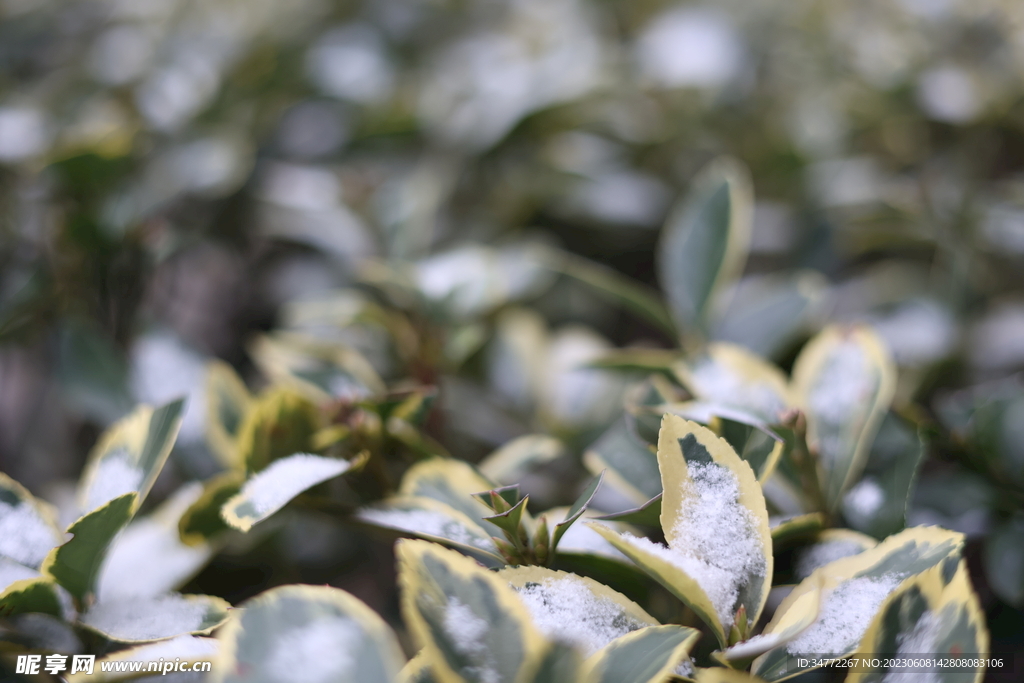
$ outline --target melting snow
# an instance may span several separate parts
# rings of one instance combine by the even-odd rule
[[[724,465],[696,463],[689,466],[690,490],[674,530],[675,540],[668,547],[626,534],[622,537],[635,546],[653,553],[681,569],[698,583],[710,599],[721,622],[727,628],[731,626],[741,590],[749,581],[751,576],[765,577],[767,570],[763,546],[754,514],[739,502],[739,486],[735,474]]]
[[[284,683],[328,683],[332,681],[349,680],[358,652],[362,646],[363,634],[358,625],[351,619],[335,616],[321,618],[304,625],[292,628],[277,636],[266,661],[266,667],[272,679]]]
[[[483,683],[499,683],[500,677],[487,650],[483,639],[489,629],[488,623],[455,597],[450,597],[447,603],[443,625],[446,634],[452,639],[455,649],[464,656],[481,663],[475,666],[465,667],[465,671]]]
[[[204,600],[188,599],[180,595],[172,594],[149,600],[122,599],[96,603],[82,618],[83,623],[116,638],[124,640],[142,640],[166,638],[201,629],[210,606]]]
[[[817,543],[807,548],[800,554],[796,564],[796,573],[799,579],[805,578],[818,568],[837,560],[858,554],[863,550],[862,546],[854,541],[848,540],[833,540]]]
[[[30,502],[22,502],[14,506],[0,500],[0,556],[7,557],[23,565],[38,567],[49,551],[61,542],[53,528],[45,522],[36,508]]]
[[[529,583],[525,586],[517,589],[519,596],[526,605],[537,627],[550,638],[566,641],[581,648],[585,657],[591,655],[614,639],[647,625],[624,613],[623,608],[612,600],[595,595],[579,577],[568,576],[539,583]]]
[[[900,585],[901,579],[900,575],[888,574],[881,577],[861,577],[848,580],[840,584],[825,596],[822,602],[817,620],[798,637],[787,644],[787,650],[792,654],[808,654],[837,655],[849,652],[855,649],[882,602]]]
[[[472,534],[462,523],[438,511],[429,510],[379,509],[369,508],[359,512],[358,517],[363,520],[386,527],[444,538],[460,544],[477,547],[494,552],[495,546],[488,538]]]
[[[93,473],[89,487],[87,491],[83,512],[89,512],[120,496],[133,491],[139,491],[145,475],[143,470],[133,465],[129,460],[130,456],[126,451],[121,451],[109,455],[101,459]]]

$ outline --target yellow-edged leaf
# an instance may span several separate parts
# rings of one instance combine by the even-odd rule
[[[908,580],[883,603],[866,631],[857,651],[872,662],[872,666],[853,669],[846,683],[880,683],[893,677],[930,679],[938,674],[947,676],[943,680],[980,683],[985,673],[985,666],[964,667],[955,672],[929,665],[929,660],[938,658],[959,659],[968,662],[986,658],[989,648],[989,640],[983,613],[977,596],[971,587],[966,563],[962,559],[954,566],[940,564]],[[910,665],[887,668],[893,662],[910,661]],[[945,575],[952,570],[954,575],[948,581]],[[918,659],[918,667],[912,663]]]
[[[896,373],[895,364],[883,342],[871,328],[866,326],[839,327],[834,325],[822,331],[804,347],[794,366],[793,381],[796,400],[807,416],[809,446],[817,452],[821,471],[823,492],[829,508],[834,510],[841,500],[842,494],[862,472],[868,452],[885,413],[894,396]]]
[[[700,632],[695,629],[676,625],[664,625],[647,627],[618,638],[584,662],[582,680],[597,683],[660,683],[666,680],[687,657],[690,649],[699,637]]]
[[[105,431],[91,451],[78,486],[78,504],[81,512],[86,513],[97,509],[114,499],[129,492],[136,493],[132,514],[136,511],[155,481],[172,449],[181,424],[184,401],[178,400],[156,409],[143,405]]]
[[[222,646],[218,660],[214,663],[211,680],[216,683],[256,683],[270,681],[277,683],[307,683],[311,681],[357,681],[361,683],[394,683],[405,660],[393,631],[374,611],[353,596],[339,589],[326,586],[288,585],[269,590],[243,603],[217,636]]]
[[[934,527],[914,527],[890,537],[878,545],[855,555],[834,561],[816,570],[806,579],[796,586],[781,604],[762,633],[773,634],[794,618],[786,614],[807,592],[820,590],[822,594],[818,618],[812,625],[784,646],[771,650],[754,661],[752,671],[769,681],[783,680],[807,670],[798,660],[805,654],[844,657],[855,650],[870,622],[886,598],[904,581],[939,564],[958,560],[963,544],[963,534]]]
[[[207,434],[207,441],[211,451],[224,466],[230,469],[244,470],[245,465],[241,459],[238,440],[242,425],[250,409],[253,399],[244,383],[230,365],[221,361],[213,361],[208,365],[206,383],[207,418],[206,422]]]
[[[678,362],[674,369],[678,378],[693,394],[704,402],[736,409],[748,413],[769,424],[777,423],[780,413],[793,404],[789,383],[781,370],[745,349],[733,344],[718,342],[709,345],[704,354],[690,361]]]
[[[534,624],[547,639],[573,644],[585,656],[590,656],[616,639],[642,628],[659,625],[657,621],[635,603],[619,593],[592,579],[567,572],[532,566],[505,568],[497,574],[514,588],[530,613]]]
[[[547,648],[544,640],[533,624],[528,611],[508,584],[467,557],[429,542],[404,539],[397,544],[402,612],[415,640],[429,660],[436,678],[442,683],[527,683],[535,672]]]
[[[37,568],[50,551],[64,540],[58,527],[56,510],[50,505],[37,499],[19,483],[0,472],[0,558],[7,558],[27,567]]]

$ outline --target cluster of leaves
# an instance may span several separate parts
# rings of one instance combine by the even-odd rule
[[[778,681],[801,673],[825,656],[841,658],[854,653],[987,653],[988,633],[962,557],[964,535],[936,527],[905,528],[907,502],[924,447],[907,418],[889,413],[897,388],[895,367],[883,342],[866,326],[828,326],[811,339],[797,356],[791,377],[750,351],[715,338],[723,326],[721,296],[746,259],[751,192],[740,167],[720,161],[706,171],[663,234],[660,269],[668,305],[639,286],[563,257],[557,267],[676,334],[679,350],[624,349],[592,358],[589,373],[625,372],[625,408],[586,450],[582,463],[597,476],[571,506],[531,515],[517,479],[563,453],[566,444],[547,434],[527,435],[506,444],[475,467],[452,456],[427,433],[437,392],[431,385],[391,390],[354,346],[294,332],[274,332],[253,344],[252,356],[272,384],[254,397],[229,367],[215,363],[207,372],[208,441],[224,470],[210,481],[190,483],[147,517],[131,520],[174,446],[183,404],[138,409],[111,427],[95,446],[79,487],[81,517],[62,535],[46,505],[6,478],[0,525],[18,532],[0,537],[4,576],[0,612],[10,623],[1,642],[6,652],[55,648],[53,633],[101,654],[126,643],[156,642],[116,651],[107,658],[216,658],[216,680],[505,681]],[[174,593],[233,536],[249,532],[287,505],[325,511],[357,526],[422,538],[397,544],[402,613],[417,654],[405,667],[396,636],[371,609],[337,588],[276,587],[230,611],[223,599]],[[465,288],[448,287],[438,299],[395,268],[371,273],[381,301],[362,300],[337,324],[342,332],[372,320],[398,342],[408,330],[410,362],[450,346],[450,326],[425,324],[435,303],[449,315]],[[676,597],[681,607],[660,622],[623,594],[648,581]],[[791,578],[797,581],[764,625],[770,590]],[[565,440],[587,438],[586,420],[572,429],[548,423]],[[634,501],[636,508],[600,514],[598,501]],[[791,577],[779,581],[776,559],[796,555]],[[883,678],[887,671],[851,673],[854,680]],[[32,626],[40,617],[54,626],[46,632]],[[865,488],[869,476],[888,488]]]

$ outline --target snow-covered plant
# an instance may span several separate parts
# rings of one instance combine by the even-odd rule
[[[7,618],[44,619],[50,629],[29,629],[51,642],[62,637],[79,638],[69,627],[92,635],[91,640],[131,643],[158,640],[185,634],[206,634],[225,620],[230,605],[222,599],[205,595],[182,595],[172,591],[206,563],[210,553],[184,547],[178,541],[175,508],[180,515],[182,497],[172,498],[160,509],[131,523],[168,457],[180,427],[182,404],[181,400],[158,408],[140,407],[103,434],[92,451],[77,489],[77,519],[65,528],[57,523],[57,513],[51,506],[32,497],[22,486],[0,474],[0,615]],[[196,496],[196,488],[182,493],[185,499]]]

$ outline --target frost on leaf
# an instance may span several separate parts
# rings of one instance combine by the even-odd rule
[[[850,579],[840,584],[823,596],[818,617],[814,623],[798,637],[787,644],[789,654],[797,655],[801,654],[840,655],[854,651],[882,603],[899,585],[903,578],[898,574],[887,574],[880,577],[862,577]]]
[[[450,597],[446,606],[443,623],[444,632],[450,638],[455,649],[460,655],[473,663],[462,667],[460,673],[466,678],[484,683],[501,683],[501,677],[485,642],[485,637],[490,627],[484,619],[476,615],[471,608],[454,597]]]
[[[519,596],[525,604],[539,630],[551,639],[567,642],[580,648],[585,656],[589,656],[616,638],[648,625],[624,613],[623,608],[612,600],[595,594],[580,577],[566,576],[561,578],[537,582],[531,582],[517,589]]]
[[[271,679],[276,681],[302,683],[327,683],[340,680],[348,680],[356,664],[359,651],[364,647],[362,630],[356,622],[349,618],[337,616],[327,616],[287,630],[277,635],[266,662],[266,666]]]
[[[9,558],[20,564],[37,568],[49,551],[61,542],[59,535],[43,518],[35,507],[29,501],[21,500],[12,505],[0,499],[0,556]]]
[[[684,496],[678,520],[669,537],[668,547],[628,534],[622,535],[625,540],[640,549],[655,554],[680,569],[697,582],[711,602],[721,623],[727,628],[731,626],[743,588],[750,583],[752,577],[766,577],[767,569],[763,544],[755,515],[739,501],[739,485],[736,475],[728,468],[713,462],[695,463],[688,466],[690,478],[684,485],[692,488]]]
[[[156,640],[202,630],[211,624],[207,623],[211,605],[206,599],[187,598],[181,595],[173,594],[146,600],[136,599],[121,599],[98,603],[82,616],[82,623],[107,635],[116,640],[129,641]]]

